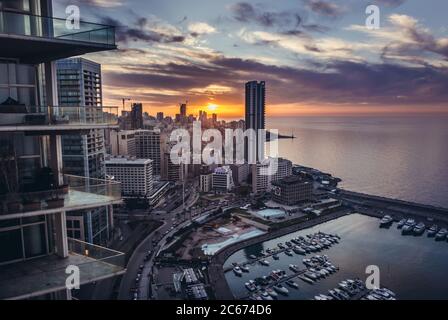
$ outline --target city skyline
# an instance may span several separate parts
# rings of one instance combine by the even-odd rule
[[[240,118],[244,109],[244,92],[240,89],[246,82],[258,79],[266,81],[270,88],[266,113],[271,116],[327,114],[437,112],[446,112],[447,95],[444,89],[448,83],[447,64],[448,40],[443,12],[447,12],[448,4],[437,1],[430,2],[385,0],[372,1],[381,8],[380,30],[368,30],[365,25],[367,1],[327,1],[319,0],[285,1],[273,3],[262,1],[211,3],[195,0],[191,4],[175,4],[176,10],[171,10],[174,2],[140,1],[91,1],[80,1],[81,18],[117,25],[118,50],[104,54],[90,54],[85,57],[103,65],[105,104],[121,106],[121,98],[128,97],[143,103],[145,111],[155,115],[158,110],[173,116],[177,111],[179,102],[189,100],[189,110],[196,114],[202,109],[214,110],[223,118]],[[55,5],[56,16],[65,16],[66,1],[58,1]]]

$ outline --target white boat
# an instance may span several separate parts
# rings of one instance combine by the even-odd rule
[[[286,283],[287,285],[293,288],[298,289],[299,287],[297,283],[292,280],[287,280]]]
[[[270,296],[274,298],[278,297],[278,293],[274,290],[271,288],[267,288],[266,291]]]
[[[248,258],[253,259],[257,259],[257,256],[256,256],[252,254],[248,256],[250,257]]]
[[[380,227],[384,227],[389,226],[393,223],[393,219],[390,215],[386,215],[381,219],[380,223]]]
[[[266,291],[262,291],[261,290],[260,295],[263,300],[273,300],[273,297],[269,295]]]
[[[425,232],[426,226],[423,222],[418,223],[415,227],[414,226],[413,233],[416,235],[421,235]]]
[[[435,236],[435,239],[438,240],[444,240],[447,236],[448,230],[444,228],[443,228],[439,230]]]
[[[269,261],[265,260],[260,260],[260,264],[264,266],[269,266],[270,262],[269,264]]]
[[[285,254],[289,256],[293,256],[293,254],[291,250],[289,249],[285,251]]]
[[[240,269],[244,272],[248,273],[250,270],[248,266],[240,266]]]
[[[240,267],[239,266],[235,266],[233,269],[234,274],[238,276],[242,276],[242,271]]]
[[[299,272],[299,269],[297,265],[291,264],[290,263],[289,268],[290,270],[296,273]]]
[[[305,282],[310,283],[308,284],[313,284],[314,282],[315,281],[303,275],[299,275],[298,278]]]
[[[280,284],[276,284],[278,285],[274,285],[273,288],[275,291],[283,295],[287,295],[289,292],[289,290],[287,288]]]

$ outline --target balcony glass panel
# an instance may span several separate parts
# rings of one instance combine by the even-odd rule
[[[46,17],[34,15],[26,13],[0,10],[0,33],[13,35],[28,36],[84,42],[108,45],[115,45],[115,28],[111,26],[81,21],[79,23],[79,28],[72,24],[70,20],[51,17]]]

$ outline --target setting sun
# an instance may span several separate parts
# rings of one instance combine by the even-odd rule
[[[211,111],[216,111],[218,109],[218,105],[214,104],[208,104],[207,107],[208,110]]]

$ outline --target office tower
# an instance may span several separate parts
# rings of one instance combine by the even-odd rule
[[[187,105],[186,103],[182,103],[181,105],[180,103],[180,114],[181,118],[186,118],[187,114]]]
[[[92,108],[101,108],[102,102],[102,91],[101,68],[100,64],[81,58],[70,58],[57,61],[57,77],[59,105],[67,107],[80,106],[85,113],[84,117],[95,117],[95,115],[86,111]],[[62,149],[64,172],[68,174],[79,175],[88,178],[105,178],[104,160],[105,156],[105,146],[104,129],[91,129],[87,135],[81,134],[65,135],[62,139]],[[113,222],[108,218],[112,211],[112,207],[103,207],[85,212],[72,212],[67,215],[68,224],[70,228],[69,233],[75,235],[79,234],[85,236],[78,239],[98,244],[106,244],[112,229]]]
[[[298,204],[304,201],[311,200],[312,198],[313,185],[312,181],[305,180],[298,176],[289,176],[272,182],[272,198],[275,202],[289,206]]]
[[[143,129],[143,110],[142,103],[134,103],[133,102],[132,107],[130,114],[131,122],[131,126],[133,130],[139,129]]]
[[[252,184],[252,193],[257,194],[259,194],[268,191],[270,179],[267,173],[269,168],[269,164],[267,161],[263,161],[255,164],[251,164]]]
[[[0,299],[70,299],[72,292],[66,286],[66,267],[75,265],[80,269],[82,285],[119,275],[124,273],[124,254],[68,237],[66,215],[74,211],[87,210],[121,203],[120,183],[64,174],[62,152],[62,136],[88,135],[90,131],[119,127],[115,117],[107,117],[101,106],[58,106],[56,70],[56,60],[81,55],[85,53],[116,49],[113,27],[82,22],[85,32],[81,33],[77,30],[59,29],[60,21],[52,17],[52,2],[44,0],[28,1],[3,1],[0,13],[0,118],[0,213],[0,279]],[[113,261],[103,259],[113,255]]]
[[[234,184],[233,181],[232,172],[229,166],[223,166],[215,169],[212,175],[212,188],[214,191],[221,192],[225,192],[229,191],[233,188]]]
[[[258,154],[264,155],[264,145],[258,142],[258,130],[265,129],[265,82],[263,81],[258,82],[256,81],[246,82],[245,89],[245,121],[246,129],[252,129],[256,131],[257,135],[257,158],[259,161],[263,159],[258,159]],[[248,154],[248,149],[246,144],[245,152],[246,158],[245,156],[246,161],[249,159]]]
[[[152,164],[152,160],[148,159],[137,159],[134,157],[112,157],[105,160],[107,175],[114,180],[119,181],[121,184],[122,195],[125,197],[139,197],[150,196],[153,189]]]
[[[164,113],[162,112],[157,112],[157,114],[156,119],[160,122],[164,120]]]
[[[136,130],[134,134],[135,140],[135,155],[137,158],[148,159],[152,159],[153,173],[155,175],[161,175],[161,133],[159,129],[155,129],[153,130]]]
[[[212,120],[213,124],[216,124],[217,122],[217,115],[218,114],[214,113],[212,115]]]
[[[136,146],[135,131],[133,130],[113,131],[113,129],[110,133],[110,154],[114,156],[122,155],[125,156],[136,156]]]

